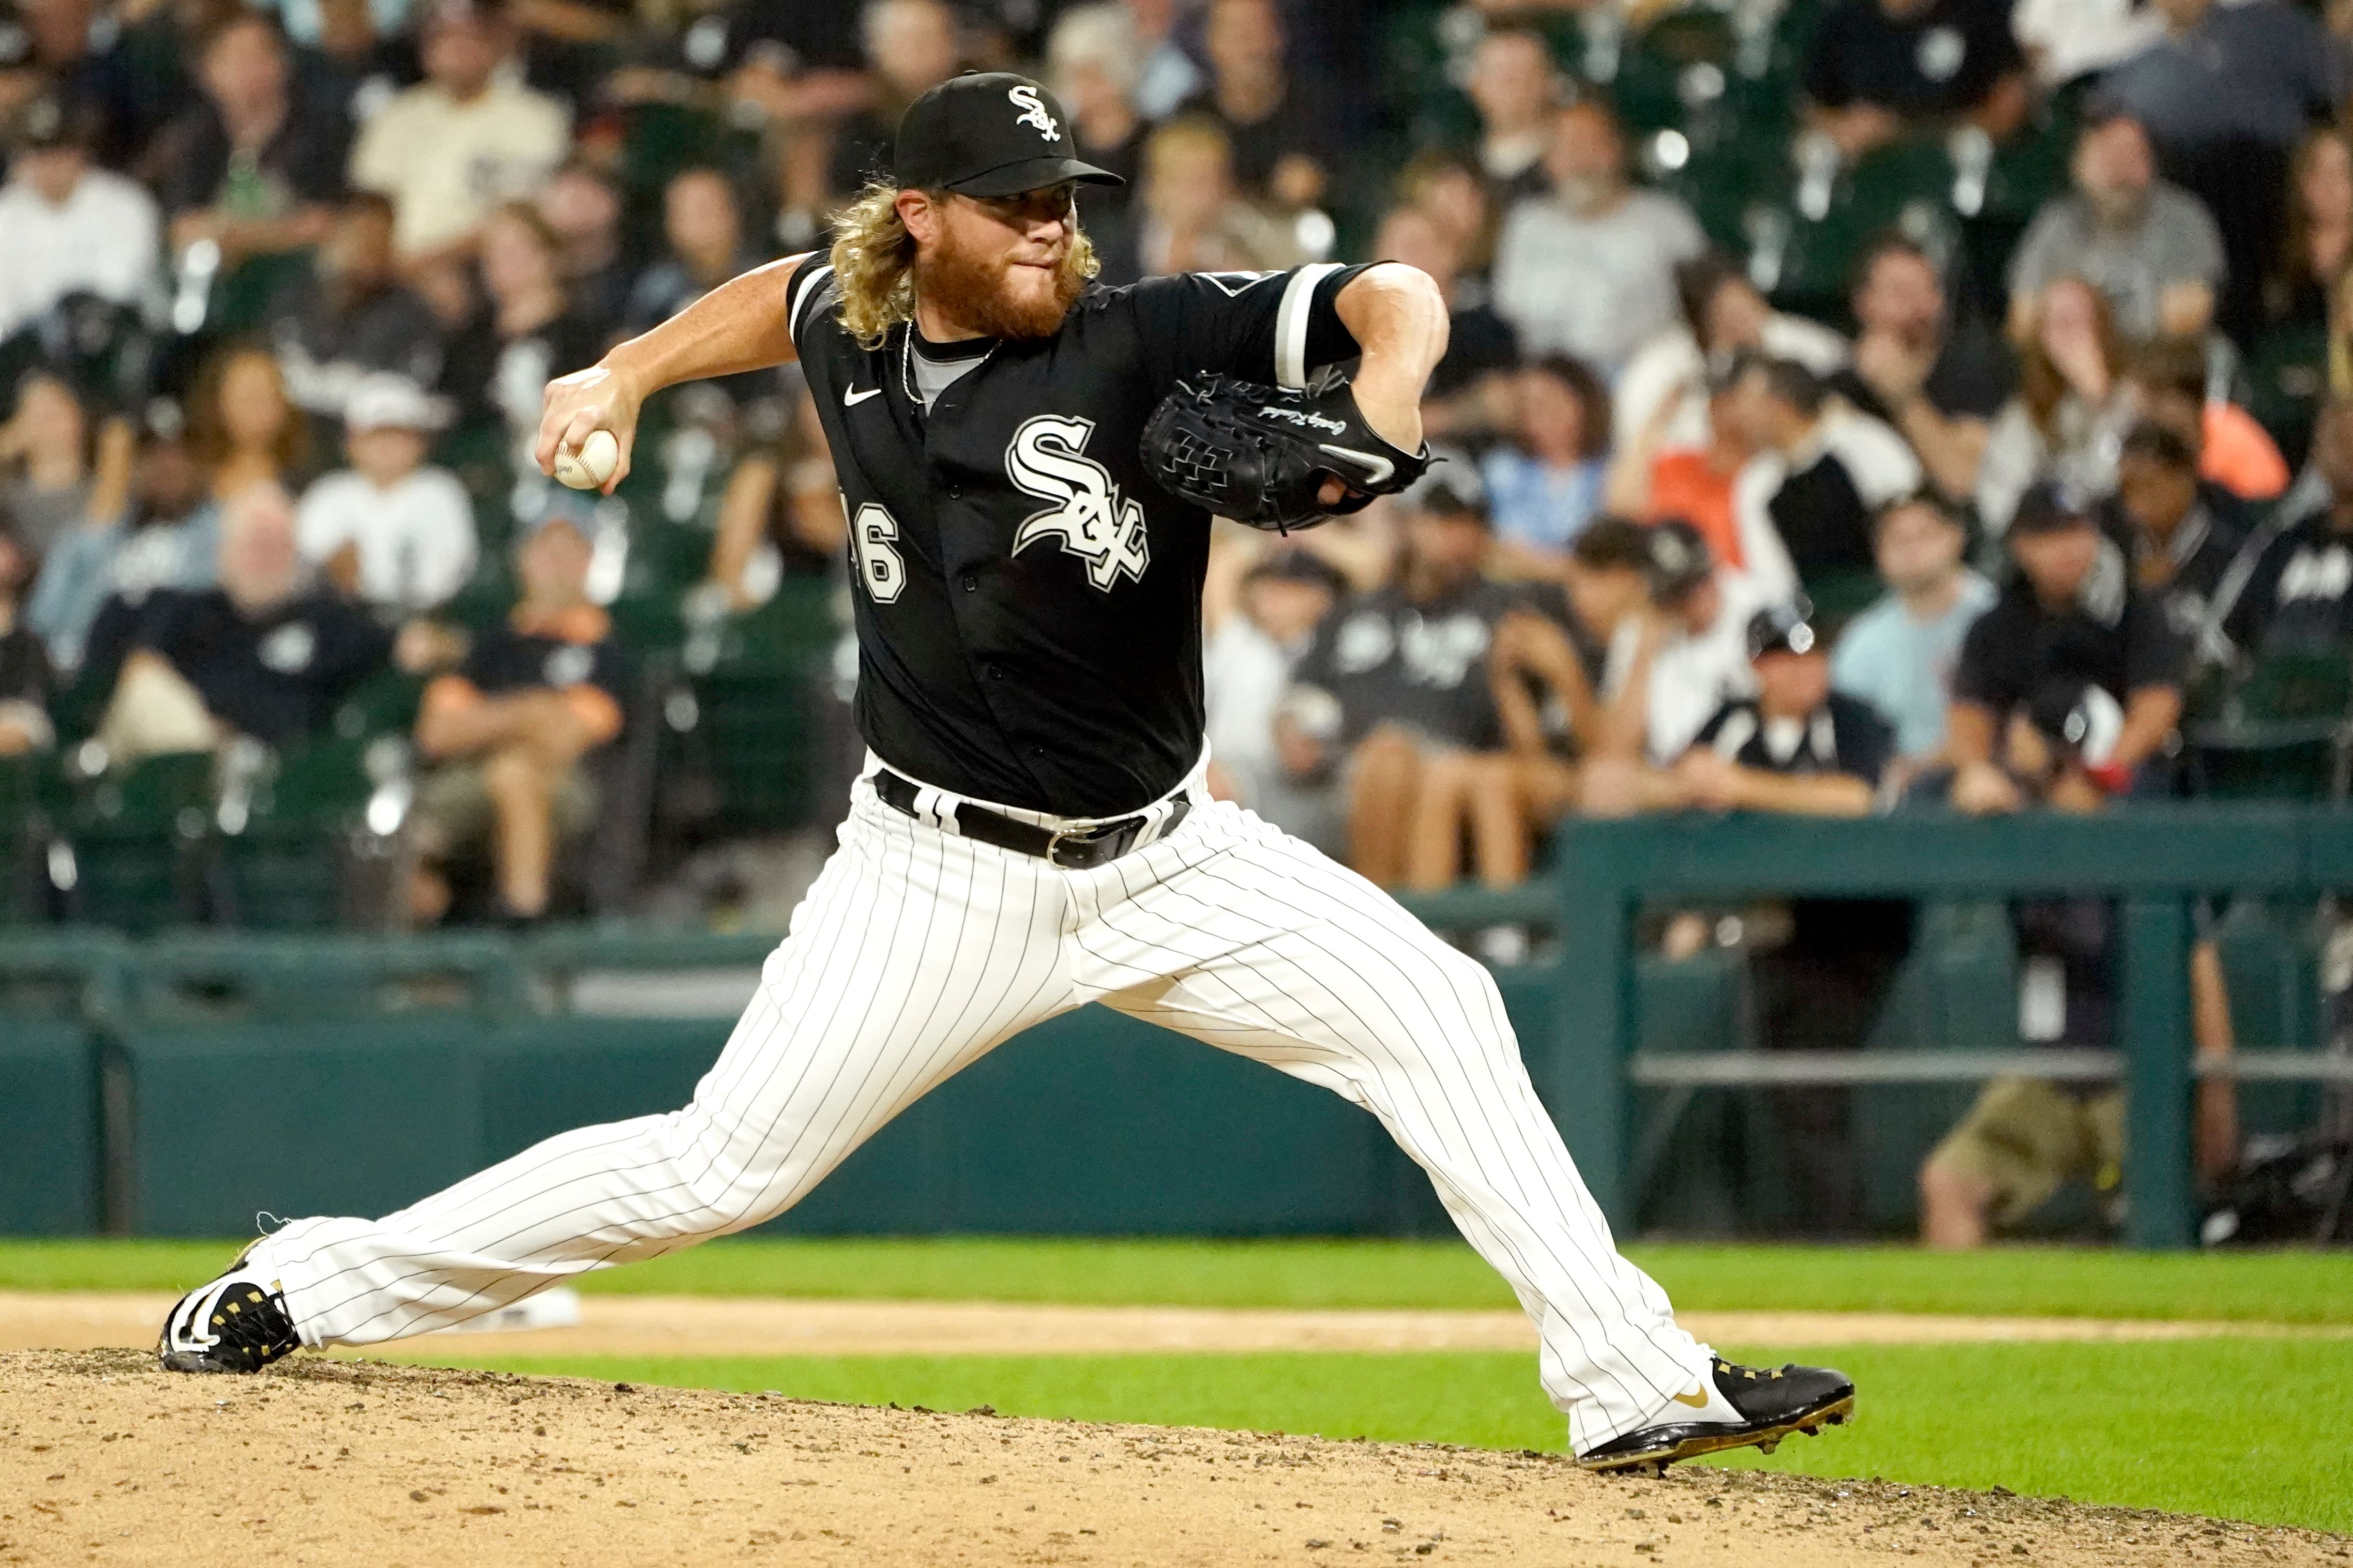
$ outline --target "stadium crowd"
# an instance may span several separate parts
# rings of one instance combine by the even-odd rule
[[[1478,0],[1314,6],[1274,0],[16,0],[0,20],[0,757],[26,759],[10,811],[106,816],[156,759],[212,758],[193,799],[229,836],[304,753],[350,752],[369,833],[399,845],[392,924],[622,907],[725,832],[786,826],[847,777],[839,639],[843,520],[807,395],[790,369],[678,390],[654,412],[632,483],[609,502],[553,489],[529,460],[543,385],[754,263],[825,242],[827,215],[884,165],[900,109],[960,68],[1025,66],[1052,84],[1088,157],[1131,182],[1081,202],[1109,285],[1155,273],[1391,258],[1440,280],[1454,328],[1425,416],[1448,459],[1406,498],[1285,539],[1219,526],[1205,606],[1213,785],[1392,887],[1521,880],[1563,816],[1689,809],[1853,816],[1926,801],[1981,814],[2198,792],[2217,776],[2185,735],[2274,686],[2288,663],[2353,655],[2353,140],[2343,127],[2353,6],[2252,0]],[[2026,1088],[1974,1113],[1926,1173],[1932,1234],[1959,1243],[2036,1201],[2047,1170],[2114,1162],[2115,1104]],[[1911,940],[1905,908],[1804,900],[1757,960],[1767,1045],[1858,1047]],[[2030,1036],[2108,1042],[2108,910],[2077,900],[2020,910]],[[1843,1100],[1818,1092],[1776,1100],[1799,1143],[1837,1146]],[[1811,1208],[1831,1229],[1852,1223],[1852,1174],[1817,1160]],[[2211,944],[2200,947],[2200,1047],[2227,1046]],[[70,913],[79,870],[51,848],[31,905]],[[2049,1157],[2008,1171],[1995,1125],[2029,1128]],[[1496,963],[1525,956],[1527,933],[1501,926],[1464,936]],[[1690,913],[1661,938],[1687,953],[1726,927]],[[2227,1097],[2203,1112],[2214,1148],[2230,1142]],[[192,914],[228,919],[216,884]]]

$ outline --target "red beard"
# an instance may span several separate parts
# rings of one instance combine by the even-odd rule
[[[1014,263],[1003,257],[978,253],[947,240],[929,258],[918,257],[913,267],[916,292],[934,309],[984,337],[1004,339],[1039,339],[1056,333],[1087,281],[1078,264],[1076,247],[1068,248],[1053,275],[1053,290],[1043,298],[1016,299],[1006,285]]]

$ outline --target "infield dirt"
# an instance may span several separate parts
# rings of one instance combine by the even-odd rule
[[[90,1351],[0,1354],[0,1563],[497,1564],[498,1568],[700,1563],[1198,1564],[1379,1561],[1808,1568],[1909,1556],[1925,1568],[2098,1564],[2345,1563],[2345,1542],[2306,1532],[1999,1495],[1683,1468],[1657,1481],[1590,1478],[1556,1456],[997,1417],[986,1410],[951,1414],[301,1357],[252,1379],[162,1374],[145,1352]]]

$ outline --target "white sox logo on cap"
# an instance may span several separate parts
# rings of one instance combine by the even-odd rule
[[[1016,125],[1030,125],[1037,129],[1043,139],[1050,142],[1058,141],[1060,136],[1059,124],[1049,112],[1034,87],[1024,84],[1010,89],[1007,95],[1009,100],[1025,111],[1016,119]]]

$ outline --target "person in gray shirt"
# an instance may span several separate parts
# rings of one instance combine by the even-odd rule
[[[2284,231],[2288,166],[2293,150],[2309,126],[2332,120],[2348,88],[2345,50],[2307,9],[2278,0],[2154,0],[2167,25],[2164,37],[2110,72],[2101,91],[2146,124],[2166,174],[2202,200],[2221,226],[2232,274],[2218,313],[2223,329],[2240,336],[2258,320],[2261,278],[2277,255]]]
[[[2158,177],[2154,153],[2145,129],[2137,120],[2111,107],[2086,119],[2071,163],[2074,189],[2046,203],[2029,227],[2011,263],[2010,334],[2020,342],[2032,337],[2035,303],[2049,282],[2077,276],[2097,287],[2108,301],[2119,333],[2133,341],[2162,335],[2197,337],[2208,331],[2226,270],[2224,246],[2212,216],[2194,195]]]

